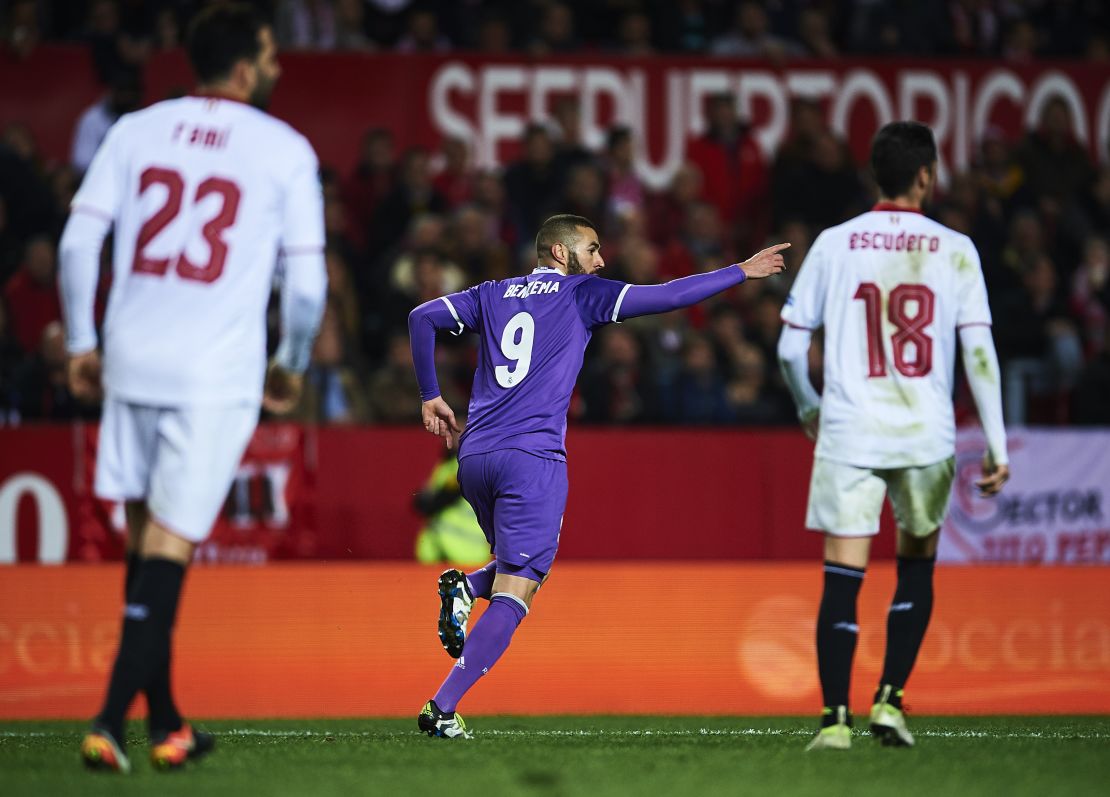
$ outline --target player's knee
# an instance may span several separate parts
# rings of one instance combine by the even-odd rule
[[[903,531],[899,531],[897,545],[897,556],[904,558],[931,558],[936,556],[939,538],[939,528],[924,536],[916,536]]]
[[[171,560],[187,566],[191,561],[196,545],[192,542],[174,533],[156,521],[152,519],[148,523],[143,534],[141,551],[143,558],[159,558]]]

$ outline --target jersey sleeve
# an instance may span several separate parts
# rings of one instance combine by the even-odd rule
[[[801,267],[784,305],[781,315],[783,322],[790,326],[803,329],[815,330],[823,326],[827,276],[828,272],[824,250],[828,246],[826,234],[822,233],[814,242]]]
[[[610,323],[617,322],[622,302],[631,286],[627,283],[594,276],[590,276],[580,282],[575,289],[575,300],[579,314],[585,325],[591,329]]]
[[[468,329],[475,332],[480,331],[481,317],[480,286],[475,286],[463,291],[445,296],[440,299],[448,308],[458,328],[451,330],[451,334],[458,336]]]
[[[291,154],[292,164],[286,178],[281,246],[284,254],[296,254],[323,250],[325,243],[323,197],[320,180],[318,160],[311,146],[306,139],[299,138]]]
[[[979,256],[973,243],[969,239],[965,239],[965,246],[954,256],[957,275],[958,297],[957,327],[961,327],[977,325],[990,326],[992,322],[984,277]]]
[[[71,209],[91,213],[113,222],[117,218],[126,190],[126,164],[123,154],[126,148],[121,146],[120,139],[127,127],[127,119],[120,119],[110,129],[94,155],[82,182],[71,203]]]

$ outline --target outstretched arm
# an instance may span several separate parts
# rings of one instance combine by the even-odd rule
[[[961,327],[959,333],[965,370],[987,441],[988,451],[983,464],[983,478],[975,483],[983,495],[995,495],[1009,478],[1008,456],[1002,409],[999,365],[989,325],[977,323]]]
[[[710,272],[677,279],[660,285],[636,285],[628,286],[624,295],[618,302],[613,321],[652,314],[663,313],[690,306],[721,292],[750,278],[754,279],[766,277],[783,271],[785,267],[781,251],[791,246],[786,243],[767,248],[746,261]]]

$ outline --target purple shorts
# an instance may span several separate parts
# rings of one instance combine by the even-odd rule
[[[556,554],[568,490],[567,462],[538,457],[515,448],[462,456],[458,476],[462,494],[473,508],[497,561],[497,572],[542,581],[551,568]]]

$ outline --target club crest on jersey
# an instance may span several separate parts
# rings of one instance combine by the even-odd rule
[[[557,281],[536,281],[531,283],[513,284],[508,287],[503,298],[524,298],[532,295],[554,293],[558,292],[560,283]]]

